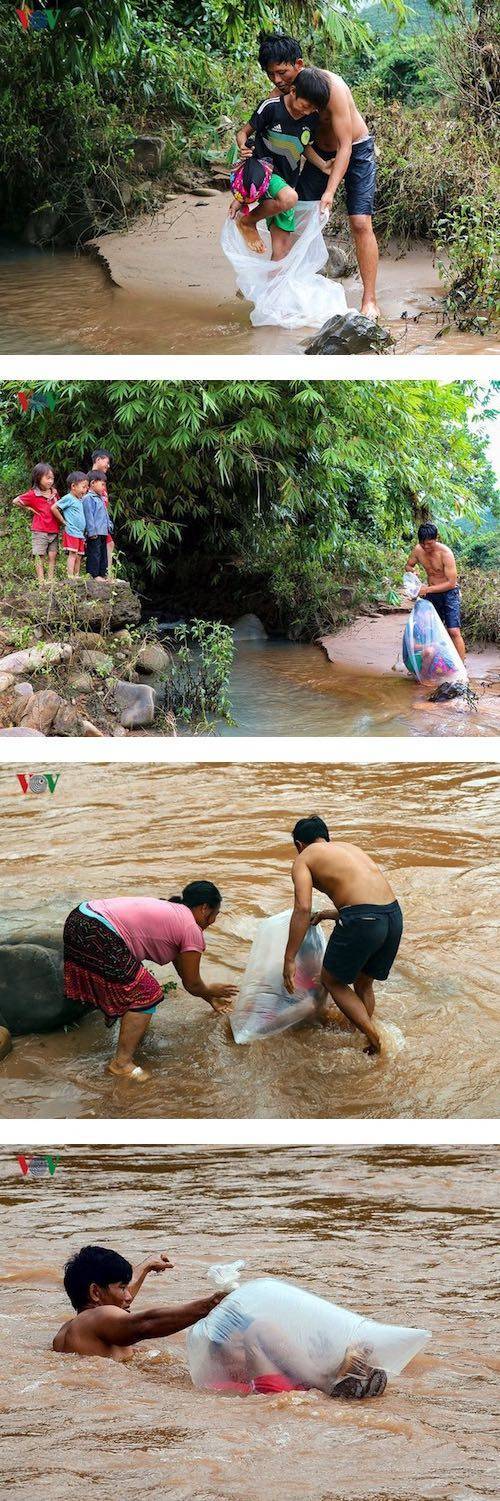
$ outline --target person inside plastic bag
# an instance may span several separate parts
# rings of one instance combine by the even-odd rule
[[[223,1334],[212,1339],[207,1346],[205,1370],[200,1374],[200,1383],[220,1392],[231,1392],[241,1395],[271,1395],[295,1391],[306,1391],[316,1388],[318,1383],[318,1354],[312,1351],[309,1361],[302,1351],[302,1365],[310,1367],[308,1380],[298,1381],[293,1374],[296,1358],[296,1348],[283,1326],[268,1317],[246,1317],[240,1309],[232,1321],[233,1325],[228,1334],[227,1323],[231,1313],[225,1304],[227,1311]],[[341,1366],[332,1359],[331,1379],[323,1377],[330,1396],[337,1399],[345,1398],[359,1399],[383,1395],[387,1384],[387,1372],[370,1364],[366,1352],[354,1345],[346,1350]],[[328,1360],[328,1340],[324,1339],[323,1361]]]
[[[401,908],[387,879],[369,855],[356,845],[342,841],[331,843],[328,827],[320,817],[314,815],[297,820],[292,836],[298,854],[292,868],[295,900],[284,959],[283,979],[287,992],[294,994],[296,957],[311,922],[334,920],[335,927],[324,954],[321,982],[337,1007],[367,1039],[366,1053],[373,1054],[381,1052],[381,1041],[373,1020],[375,1006],[374,981],[385,981],[388,977],[398,952],[403,930],[403,918]],[[335,904],[332,908],[312,914],[313,890],[323,892]]]
[[[461,601],[456,560],[451,548],[440,541],[437,526],[431,522],[425,522],[418,528],[418,541],[411,553],[405,566],[408,571],[415,572],[419,566],[424,569],[427,579],[427,584],[421,584],[419,597],[428,598],[436,610],[450,637],[461,660],[465,661],[466,649],[461,630]]]
[[[318,69],[303,69],[293,86],[282,96],[264,100],[257,108],[250,119],[237,133],[236,140],[243,161],[254,156],[259,161],[270,163],[272,170],[264,195],[249,212],[244,212],[240,201],[236,198],[230,209],[230,217],[234,217],[247,246],[255,253],[263,254],[265,248],[257,228],[258,221],[266,219],[272,242],[272,260],[281,261],[288,253],[296,226],[294,209],[298,201],[297,185],[303,153],[313,140],[320,110],[328,103],[328,86],[324,76]],[[248,143],[253,136],[253,147]]]

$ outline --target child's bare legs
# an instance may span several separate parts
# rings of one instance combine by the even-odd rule
[[[45,581],[45,574],[43,558],[35,554],[34,559],[36,574],[38,584],[43,584]]]
[[[294,189],[286,185],[272,199],[268,198],[263,199],[247,216],[238,215],[236,221],[238,228],[249,247],[256,253],[264,253],[264,246],[257,229],[257,223],[261,220],[275,217],[281,213],[294,208],[298,201],[298,195]],[[276,257],[272,257],[281,260],[282,256]]]
[[[67,577],[74,577],[77,571],[76,565],[78,560],[78,555],[73,552],[68,552],[67,557]]]
[[[82,555],[80,554],[74,554],[74,568],[73,572],[75,577],[79,575],[81,567]]]
[[[54,579],[57,556],[57,548],[53,549],[49,548],[48,552],[47,567],[47,573],[49,582]]]
[[[112,575],[113,565],[114,541],[108,538],[106,546],[107,552],[108,576],[110,579]]]
[[[371,1021],[369,1012],[364,1002],[353,989],[340,981],[323,968],[321,975],[321,982],[326,988],[340,1010],[356,1028],[364,1033],[370,1046],[369,1051],[378,1053],[382,1050],[379,1036]],[[357,977],[356,985],[360,978]]]
[[[111,1073],[131,1077],[134,1066],[134,1055],[148,1028],[151,1021],[151,1013],[146,1013],[139,1011],[129,1011],[124,1014],[120,1023],[120,1029],[117,1049],[115,1057],[108,1066]],[[149,1077],[143,1069],[139,1070],[143,1077]]]
[[[270,225],[270,233],[272,245],[272,261],[277,262],[283,260],[289,252],[293,237],[290,231],[284,230],[274,223]]]

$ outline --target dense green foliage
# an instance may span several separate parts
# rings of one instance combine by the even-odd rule
[[[133,582],[175,612],[231,619],[245,608],[258,610],[269,625],[304,635],[339,616],[353,603],[390,595],[391,580],[400,576],[402,557],[420,519],[431,512],[451,542],[458,536],[457,517],[480,518],[485,507],[497,507],[497,494],[486,451],[488,400],[472,383],[327,381],[100,382],[90,381],[44,383],[56,397],[55,409],[24,415],[15,397],[16,383],[4,382],[0,391],[0,485],[5,500],[28,482],[32,463],[43,458],[53,463],[60,486],[70,468],[88,464],[92,447],[103,444],[113,453],[111,493],[122,565]],[[4,527],[11,526],[18,560],[23,525],[28,546],[26,518],[6,512]]]
[[[128,214],[155,207],[171,184],[184,186],[226,159],[237,125],[268,87],[255,61],[259,29],[280,26],[299,35],[306,58],[340,70],[354,87],[376,137],[380,155],[377,226],[381,235],[424,235],[438,245],[450,312],[462,326],[484,329],[500,312],[500,295],[495,250],[499,180],[495,148],[500,64],[498,12],[492,0],[479,0],[477,14],[462,0],[437,0],[432,11],[418,0],[415,7],[393,0],[361,12],[356,0],[324,0],[277,4],[261,0],[120,0],[113,6],[74,5],[62,12],[53,32],[22,33],[12,6],[3,22],[0,88],[0,207],[6,227],[21,233],[30,209],[46,208],[45,235],[74,243],[95,231],[126,223]],[[139,132],[160,133],[166,143],[160,178],[149,181],[132,160],[131,140]]]

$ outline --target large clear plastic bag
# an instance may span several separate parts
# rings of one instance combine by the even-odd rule
[[[450,636],[429,598],[417,599],[409,617],[404,632],[402,652],[404,664],[409,672],[421,682],[438,686],[442,683],[467,684],[467,673]]]
[[[296,964],[296,988],[293,996],[287,992],[283,983],[283,963],[290,922],[291,909],[260,921],[255,935],[237,1001],[230,1015],[230,1022],[236,1043],[245,1043],[280,1032],[313,1015],[322,993],[320,977],[325,946],[325,939],[320,926],[310,927],[297,955]]]
[[[330,1395],[348,1351],[355,1351],[371,1364],[397,1376],[432,1336],[425,1328],[412,1328],[380,1323],[343,1308],[287,1282],[273,1277],[248,1281],[232,1293],[205,1318],[188,1330],[187,1351],[190,1374],[197,1387],[238,1384],[252,1373],[244,1344],[251,1355],[252,1344],[263,1352],[273,1372],[284,1375],[299,1385],[314,1386]]]
[[[235,271],[237,286],[245,298],[255,305],[249,319],[254,326],[276,325],[289,330],[300,326],[319,327],[335,314],[347,312],[347,304],[341,284],[318,274],[327,263],[328,253],[322,231],[329,215],[320,215],[317,203],[299,203],[295,209],[297,230],[291,237],[291,249],[283,261],[271,262],[271,238],[263,220],[257,227],[265,245],[265,253],[260,255],[249,250],[234,220],[227,218],[223,228],[220,245]]]

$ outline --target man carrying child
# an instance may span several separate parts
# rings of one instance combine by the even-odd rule
[[[298,201],[297,185],[303,153],[314,138],[319,114],[328,104],[329,88],[326,78],[318,69],[302,69],[290,89],[281,95],[264,100],[254,112],[250,120],[238,131],[236,139],[243,160],[254,157],[259,161],[270,162],[272,171],[265,195],[249,213],[243,213],[237,201],[231,206],[230,216],[236,218],[237,225],[250,250],[263,254],[265,246],[257,230],[258,221],[267,220],[272,242],[272,259],[277,262],[287,256],[290,246],[290,237],[296,230],[294,208]],[[254,138],[253,148],[248,143],[250,136]]]

